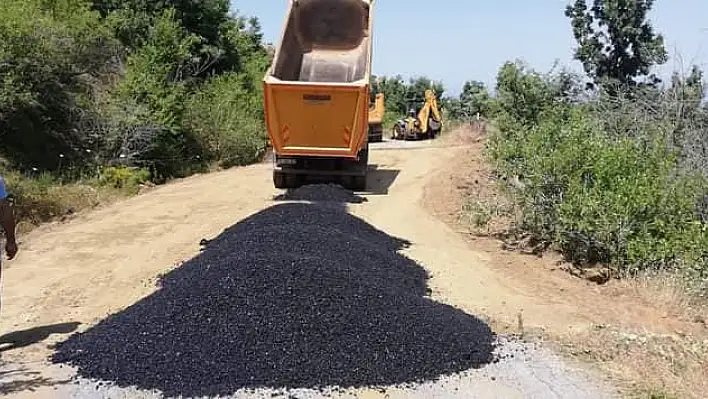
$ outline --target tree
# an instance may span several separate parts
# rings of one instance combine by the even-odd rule
[[[463,86],[462,92],[459,99],[461,108],[463,112],[468,117],[472,117],[478,113],[483,116],[487,116],[489,109],[489,93],[484,83],[477,81],[467,81]]]
[[[614,92],[613,86],[633,87],[639,85],[655,86],[660,82],[659,78],[650,72],[651,66],[664,64],[668,59],[662,34],[656,34],[646,16],[653,6],[654,0],[592,0],[592,7],[588,10],[587,0],[575,0],[574,4],[567,6],[564,14],[572,20],[572,27],[574,36],[579,45],[575,52],[575,58],[582,63],[585,71],[595,84]],[[637,81],[640,77],[645,81]]]
[[[528,67],[523,61],[506,61],[498,71],[496,87],[497,96],[496,101],[499,111],[522,124],[534,125],[538,123],[543,111],[563,97],[561,86]]]
[[[440,82],[436,82],[424,76],[411,78],[407,84],[400,75],[392,77],[380,77],[372,76],[372,94],[379,92],[385,94],[386,108],[387,112],[397,113],[399,116],[407,114],[411,107],[418,109],[422,105],[424,98],[425,90],[430,89],[434,90],[439,103],[445,90],[444,85]]]
[[[92,0],[94,9],[98,10],[112,28],[116,36],[126,48],[128,54],[137,51],[148,42],[152,29],[168,8],[174,10],[175,18],[186,33],[199,39],[195,55],[199,60],[196,77],[204,78],[225,72],[238,71],[244,68],[242,61],[250,56],[240,52],[242,45],[252,45],[246,42],[259,43],[262,39],[258,19],[229,15],[229,0]]]
[[[414,102],[416,104],[423,104],[425,97],[425,91],[431,88],[434,92],[439,103],[445,91],[444,85],[440,82],[436,82],[425,76],[418,76],[410,79],[407,92],[407,99]]]
[[[690,107],[694,109],[698,109],[702,103],[706,93],[706,87],[703,76],[703,72],[697,65],[693,65],[690,74],[684,78],[680,76],[678,72],[674,72],[672,79],[671,91],[675,94],[676,98]]]
[[[174,8],[177,18],[181,24],[190,34],[194,34],[204,39],[208,44],[215,45],[221,40],[221,33],[220,28],[222,24],[228,21],[229,5],[229,0],[204,0],[200,1],[186,0],[93,0],[93,6],[105,17],[116,11],[129,11],[132,17],[140,17],[139,19],[150,24],[167,9]],[[140,27],[143,34],[150,25]],[[133,36],[126,39],[135,39]]]
[[[92,83],[101,81],[112,70],[115,42],[107,29],[101,25],[97,13],[91,11],[84,1],[2,0],[4,4],[0,8],[0,114],[0,156],[10,161],[12,166],[22,169],[54,169],[65,163],[84,159],[88,154],[84,150],[90,141],[85,132],[76,128],[80,120],[91,113],[84,104],[92,102]]]
[[[698,132],[699,137],[695,137],[700,143],[692,143],[694,148],[699,148],[708,147],[708,141],[703,133],[706,125],[708,124],[708,114],[706,111],[704,101],[707,86],[704,81],[703,72],[697,65],[694,64],[689,75],[684,77],[675,72],[672,77],[671,85],[668,90],[668,94],[673,101],[669,101],[670,107],[666,113],[673,121],[674,127],[674,140],[684,140],[687,133],[692,132]]]

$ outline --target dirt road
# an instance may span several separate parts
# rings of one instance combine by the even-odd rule
[[[15,341],[15,346],[3,352],[4,372],[0,378],[1,392],[11,397],[97,397],[99,392],[93,385],[66,385],[61,371],[46,364],[51,344],[66,338],[67,334],[88,328],[107,315],[125,308],[155,290],[154,278],[198,253],[200,240],[213,237],[240,220],[275,203],[274,197],[282,193],[271,186],[271,164],[265,163],[201,176],[194,176],[112,206],[82,215],[69,222],[42,227],[21,240],[22,251],[17,260],[4,266],[3,276],[2,329],[6,341]],[[459,307],[468,313],[490,318],[499,325],[515,326],[522,319],[526,328],[554,329],[559,332],[587,328],[594,313],[561,292],[571,285],[564,276],[555,282],[522,275],[523,266],[514,264],[512,256],[494,254],[492,247],[475,247],[439,214],[450,213],[459,202],[453,195],[455,165],[451,163],[469,145],[450,137],[428,144],[377,143],[369,156],[373,167],[364,204],[349,204],[349,211],[391,235],[408,239],[414,244],[405,252],[432,272],[430,283],[434,298]],[[390,397],[610,397],[611,388],[579,371],[572,371],[568,365],[548,352],[518,343],[510,343],[501,347],[501,351],[518,351],[523,354],[453,380],[422,386],[414,390],[389,390]],[[115,390],[109,396],[137,397],[137,392]],[[376,391],[355,391],[360,397],[384,397]]]

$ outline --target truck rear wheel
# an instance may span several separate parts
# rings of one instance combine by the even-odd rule
[[[366,190],[366,182],[368,169],[369,147],[367,146],[361,149],[358,154],[358,160],[349,164],[348,170],[357,174],[349,174],[341,177],[342,186],[347,189],[355,191]]]
[[[287,188],[286,185],[286,178],[285,174],[281,171],[274,170],[273,173],[273,180],[275,188],[279,189],[283,189]]]
[[[368,167],[369,149],[369,147],[368,146],[359,151],[359,164],[365,171]]]
[[[273,170],[273,176],[274,186],[279,189],[292,189],[297,188],[301,185],[302,180],[299,175],[292,173],[287,173],[281,170]]]

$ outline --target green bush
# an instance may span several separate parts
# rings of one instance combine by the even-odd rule
[[[140,185],[148,181],[150,177],[150,172],[146,169],[123,167],[108,167],[102,169],[99,176],[99,185],[106,186],[118,189],[126,189],[132,192],[137,192]]]
[[[150,30],[146,44],[140,48],[127,59],[127,69],[125,79],[117,86],[116,95],[119,99],[132,100],[146,107],[148,116],[148,121],[172,129],[180,129],[182,120],[182,115],[189,88],[186,82],[182,79],[185,72],[193,68],[191,64],[194,57],[195,47],[199,42],[199,38],[186,32],[175,18],[175,9],[169,9],[164,11]]]
[[[233,73],[212,78],[190,100],[187,106],[186,124],[191,133],[204,147],[211,159],[219,162],[222,167],[226,167],[249,164],[260,160],[265,153],[267,141],[266,140],[261,98],[250,93],[246,88],[248,76]]]
[[[98,0],[4,0],[0,10],[0,161],[14,191],[21,216],[34,224],[92,204],[99,196],[95,191],[133,193],[146,178],[158,183],[207,169],[206,158],[216,158],[225,165],[244,164],[258,160],[263,151],[262,94],[261,79],[272,57],[264,44],[257,19],[230,14],[228,0],[201,2],[161,2]]]
[[[542,241],[553,244],[570,260],[580,265],[592,264],[597,262],[612,266],[619,275],[649,269],[680,268],[694,275],[708,276],[708,225],[697,212],[697,204],[708,191],[707,179],[700,174],[684,172],[680,167],[681,149],[674,146],[666,133],[667,123],[647,123],[641,125],[642,137],[627,131],[624,135],[607,127],[608,114],[594,112],[608,107],[593,108],[586,105],[573,105],[563,100],[564,92],[555,90],[552,82],[523,72],[515,74],[504,74],[507,92],[500,96],[500,129],[489,141],[488,154],[498,169],[506,175],[519,177],[523,186],[513,188],[522,216],[520,227]],[[616,109],[625,110],[637,105],[629,103]]]
[[[115,64],[112,58],[115,48],[115,42],[98,18],[98,13],[90,11],[90,3],[83,1],[4,0],[0,9],[0,101],[0,153],[15,165],[27,169],[34,167],[52,170],[60,166],[61,161],[83,162],[87,159],[85,149],[90,143],[90,138],[74,126],[92,102],[92,84]]]

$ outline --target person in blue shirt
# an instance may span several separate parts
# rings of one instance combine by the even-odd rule
[[[8,200],[8,194],[3,176],[0,176],[0,226],[4,232],[6,241],[5,247],[5,251],[8,259],[11,260],[15,257],[18,250],[15,235],[15,228],[16,224],[13,210]],[[2,264],[0,255],[0,268]]]

